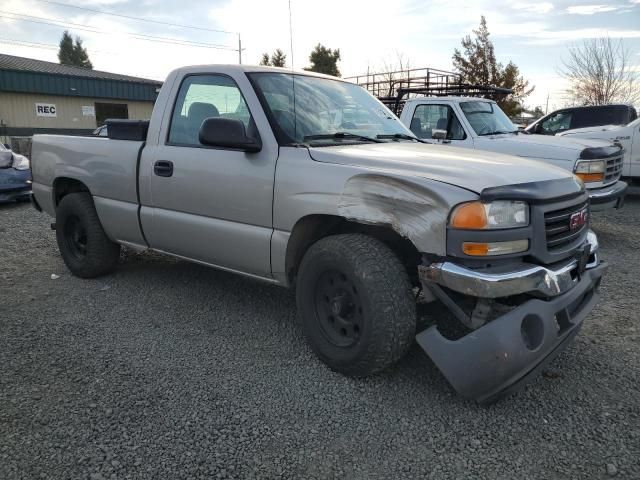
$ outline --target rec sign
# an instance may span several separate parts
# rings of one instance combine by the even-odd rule
[[[56,109],[56,105],[54,104],[35,103],[36,115],[40,117],[57,117]]]

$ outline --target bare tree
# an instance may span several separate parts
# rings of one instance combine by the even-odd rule
[[[411,68],[411,61],[400,52],[396,51],[395,53],[396,59],[383,59],[383,72],[381,75],[383,82],[380,87],[382,91],[381,92],[386,90],[386,96],[390,96],[395,95],[396,86],[403,80],[406,79],[406,73],[402,74]]]
[[[621,40],[615,41],[608,37],[585,40],[581,46],[571,49],[568,58],[562,61],[562,67],[559,72],[570,84],[568,92],[576,102],[586,105],[601,105],[615,102],[632,103],[640,101],[640,80],[638,70],[631,62],[631,53],[625,47]]]

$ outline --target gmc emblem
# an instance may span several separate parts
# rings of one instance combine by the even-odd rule
[[[580,228],[586,224],[588,220],[588,209],[584,207],[584,209],[571,215],[570,220],[570,230],[572,231],[576,230]]]

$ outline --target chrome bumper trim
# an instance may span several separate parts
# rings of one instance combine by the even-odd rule
[[[548,268],[540,265],[524,264],[515,269],[511,267],[507,269],[493,268],[489,270],[473,270],[447,261],[419,267],[420,280],[427,283],[433,282],[458,292],[469,295],[482,298],[497,298],[526,293],[536,293],[546,297],[552,297],[560,295],[571,289],[579,282],[578,261],[573,259],[565,264],[556,268]],[[598,242],[595,233],[590,230],[587,235],[586,243],[590,244],[594,259],[586,265],[586,270],[599,265],[598,253]]]

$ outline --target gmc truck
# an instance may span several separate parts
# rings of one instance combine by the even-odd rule
[[[416,340],[459,393],[480,402],[489,402],[527,382],[572,340],[597,301],[600,281],[606,266],[599,258],[597,236],[589,229],[589,198],[582,181],[568,171],[542,163],[417,140],[395,115],[362,88],[333,77],[268,67],[200,66],[173,70],[162,87],[150,121],[107,121],[108,137],[34,136],[32,161],[34,206],[52,215],[61,257],[74,275],[87,278],[106,274],[116,267],[121,247],[152,250],[294,289],[304,335],[317,356],[334,370],[357,378],[373,374],[397,362]],[[417,321],[417,304],[435,313],[436,321],[425,326]]]
[[[400,117],[401,121],[419,138],[436,140],[442,143],[460,147],[506,154],[542,161],[571,171],[583,180],[589,193],[592,211],[597,211],[622,207],[628,184],[620,180],[623,168],[623,148],[609,141],[524,134],[519,132],[495,101],[483,98],[457,97],[420,97],[407,100]]]

